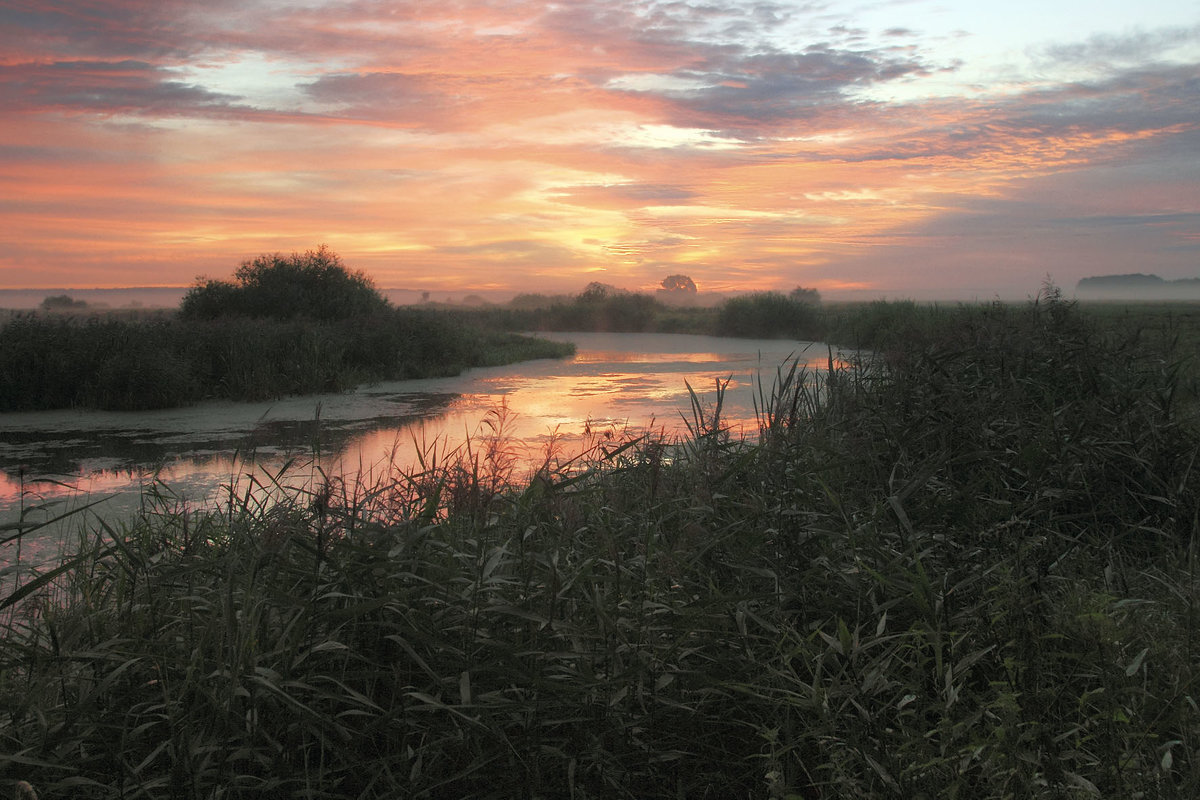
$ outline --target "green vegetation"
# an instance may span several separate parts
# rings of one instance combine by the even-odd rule
[[[237,270],[238,285],[213,280],[199,284],[185,297],[179,314],[95,315],[15,315],[0,326],[0,412],[75,407],[132,410],[172,407],[203,399],[264,400],[292,394],[345,391],[365,382],[458,374],[466,368],[544,357],[561,357],[572,352],[571,346],[490,330],[434,311],[392,308],[363,275],[348,272],[333,254],[323,248],[300,256],[262,256]]]
[[[623,291],[594,281],[574,297],[531,294],[517,295],[508,306],[452,312],[461,319],[474,320],[487,327],[518,331],[602,331],[625,332],[664,332],[663,318],[673,313],[687,317],[696,316],[693,309],[672,309],[650,295]]]
[[[818,307],[808,302],[801,301],[777,292],[761,292],[729,298],[720,308],[716,326],[717,332],[722,335],[758,338],[791,337],[799,339],[819,339],[820,333]]]
[[[599,283],[592,283],[576,296],[518,295],[506,306],[454,312],[489,327],[518,331],[604,331],[707,334],[754,338],[789,338],[823,341],[851,347],[867,347],[875,342],[871,337],[892,326],[885,320],[871,318],[885,313],[908,320],[917,306],[913,304],[876,303],[824,306],[816,289],[797,287],[787,294],[776,292],[757,292],[727,298],[715,305],[706,305],[696,299],[695,287],[685,275],[673,275],[663,280],[663,289],[652,295],[627,292]]]
[[[79,553],[0,602],[0,776],[31,781],[45,797],[252,798],[516,797],[977,798],[1196,797],[1200,792],[1200,566],[1197,562],[1200,444],[1173,340],[1089,316],[1051,292],[1025,306],[871,309],[874,331],[911,329],[913,337],[822,379],[785,368],[761,398],[761,437],[739,442],[720,426],[720,408],[697,408],[687,440],[602,443],[585,463],[546,462],[531,481],[521,478],[500,434],[365,487],[317,474],[310,490],[232,486],[226,508],[192,513],[157,495],[127,526],[81,525]]]
[[[236,283],[217,280],[200,281],[184,298],[179,312],[186,319],[217,319],[234,316],[288,320],[303,318],[322,321],[371,318],[389,311],[389,304],[363,273],[349,271],[336,254],[323,246],[319,250],[285,256],[280,254],[264,255],[242,264],[235,273]]]
[[[682,274],[674,274],[668,276],[662,280],[660,284],[661,288],[659,291],[674,297],[682,296],[684,297],[697,295],[698,290],[696,284],[689,276]]]
[[[58,311],[65,312],[86,310],[89,306],[86,301],[74,299],[67,294],[49,296],[45,297],[40,305],[41,308],[46,311]]]
[[[571,346],[458,324],[445,314],[413,309],[391,309],[371,316],[335,321],[253,319],[246,316],[197,321],[169,315],[131,321],[108,317],[84,319],[24,315],[10,319],[0,330],[0,411],[77,407],[130,410],[172,407],[203,399],[263,400],[294,394],[346,391],[366,382],[457,374],[466,368],[569,354]]]
[[[1124,274],[1084,277],[1077,282],[1076,290],[1078,297],[1101,301],[1105,300],[1131,302],[1195,300],[1200,299],[1200,278],[1190,278],[1167,280],[1153,274],[1132,273]]]

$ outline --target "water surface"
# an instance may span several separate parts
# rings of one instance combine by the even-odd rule
[[[754,397],[760,373],[769,388],[777,368],[794,357],[816,369],[826,366],[830,353],[824,345],[793,341],[736,339],[695,335],[559,333],[545,337],[576,342],[578,354],[568,359],[546,359],[471,371],[452,378],[389,382],[363,386],[349,393],[292,398],[266,403],[215,402],[156,412],[62,411],[0,414],[0,523],[47,518],[72,505],[96,501],[113,516],[136,508],[143,487],[155,482],[189,504],[214,503],[231,481],[254,471],[277,471],[286,463],[301,463],[313,474],[317,468],[330,475],[378,474],[392,466],[409,467],[421,453],[450,451],[471,437],[493,435],[498,425],[509,446],[528,464],[540,463],[551,450],[564,457],[598,434],[653,430],[672,436],[684,434],[691,411],[690,385],[706,406],[715,403],[717,382],[726,383],[722,418],[736,431],[755,432]],[[8,559],[0,548],[0,565]]]

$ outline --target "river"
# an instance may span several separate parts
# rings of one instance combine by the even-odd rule
[[[0,525],[37,522],[94,502],[88,513],[117,518],[132,512],[151,483],[190,506],[214,505],[235,481],[276,474],[288,463],[292,474],[361,475],[369,479],[394,467],[410,468],[421,454],[446,454],[468,441],[495,435],[498,426],[509,451],[531,470],[551,453],[566,459],[595,438],[651,430],[673,437],[685,434],[691,411],[689,384],[706,407],[715,403],[717,383],[727,381],[721,418],[737,433],[756,434],[754,399],[760,375],[769,390],[777,369],[794,358],[814,369],[825,368],[831,353],[825,345],[795,341],[738,339],[678,334],[558,333],[540,335],[577,344],[574,358],[540,360],[465,372],[457,377],[372,384],[348,393],[290,398],[268,403],[207,402],[181,409],[146,412],[65,411],[0,414]],[[26,536],[23,561],[58,549],[59,544]],[[0,568],[13,563],[16,543],[0,544]]]

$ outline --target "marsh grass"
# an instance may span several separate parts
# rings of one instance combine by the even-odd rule
[[[471,367],[497,365],[522,360],[570,355],[573,346],[479,328],[438,313],[411,309],[386,309],[371,315],[339,320],[258,318],[231,316],[215,319],[194,319],[168,313],[137,316],[103,315],[86,317],[29,314],[12,317],[0,329],[0,412],[80,407],[120,410],[140,410],[173,407],[205,399],[263,400],[292,395],[345,391],[367,382],[453,375]]]
[[[1195,797],[1200,789],[1200,711],[1197,707],[1197,431],[1180,416],[1175,355],[1110,327],[1096,327],[1058,296],[1029,304],[944,311],[919,337],[819,378],[787,365],[759,389],[759,437],[737,438],[694,393],[686,439],[603,439],[581,460],[547,458],[530,478],[506,450],[502,408],[482,437],[458,451],[430,447],[417,465],[351,484],[315,472],[307,487],[293,488],[283,473],[231,487],[223,508],[200,513],[181,507],[164,493],[148,496],[144,513],[120,526],[88,525],[65,570],[31,579],[1,604],[13,612],[0,637],[0,777],[31,781],[45,797],[673,797],[814,798]]]

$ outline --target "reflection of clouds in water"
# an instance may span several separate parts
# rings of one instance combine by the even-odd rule
[[[114,493],[136,494],[140,487],[158,479],[197,501],[210,497],[252,458],[269,468],[280,465],[289,455],[321,455],[317,466],[329,472],[366,473],[411,465],[432,443],[448,451],[476,432],[489,411],[504,403],[510,412],[504,432],[533,461],[541,458],[548,442],[567,449],[601,428],[654,428],[671,437],[684,434],[691,405],[685,379],[707,409],[715,400],[715,382],[730,379],[721,417],[736,430],[754,431],[753,393],[760,367],[767,385],[785,359],[798,356],[811,367],[824,368],[828,357],[824,345],[804,353],[796,342],[730,340],[699,336],[623,334],[553,334],[549,338],[577,341],[579,355],[573,360],[547,360],[471,371],[455,378],[377,384],[344,395],[298,398],[263,404],[215,404],[141,415],[69,412],[0,416],[5,441],[0,450],[0,524],[15,516],[22,489],[16,465],[37,463],[51,450],[59,455],[54,468],[83,495]],[[70,493],[66,487],[47,485],[41,488],[43,499]]]
[[[698,364],[725,363],[746,358],[745,354],[734,358],[713,353],[642,353],[611,351],[595,351],[576,355],[575,363],[582,365],[602,363],[638,364],[657,365],[675,363],[694,365]]]
[[[642,392],[652,386],[657,386],[657,382],[636,376],[608,373],[591,380],[583,380],[575,381],[573,387],[566,392],[567,396],[575,398],[585,398],[615,395],[628,392]],[[636,402],[638,398],[632,397],[627,397],[624,402]]]

